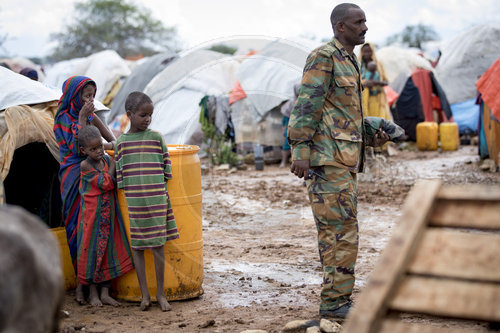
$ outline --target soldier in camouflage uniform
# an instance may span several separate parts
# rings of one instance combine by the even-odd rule
[[[386,142],[389,137],[382,129],[368,141],[363,124],[363,118],[361,94],[360,65],[353,51],[355,45],[364,43],[364,36],[367,31],[365,13],[355,4],[341,4],[332,9],[331,20],[334,36],[332,40],[311,52],[306,62],[297,101],[291,115],[288,132],[288,138],[292,148],[292,161],[291,172],[307,181],[309,196],[317,228],[320,259],[323,267],[323,282],[321,295],[320,314],[326,317],[345,318],[351,306],[350,298],[354,284],[354,271],[358,247],[357,202],[357,173],[363,170],[366,145],[379,146]],[[320,175],[308,180],[310,168]]]

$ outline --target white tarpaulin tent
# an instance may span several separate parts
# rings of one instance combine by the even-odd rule
[[[160,72],[169,65],[176,59],[177,55],[171,52],[165,52],[153,56],[147,59],[136,67],[127,78],[114,98],[112,107],[108,117],[108,123],[114,120],[117,115],[121,115],[125,113],[125,102],[128,95],[134,91],[143,91],[149,82]]]
[[[41,83],[30,79],[20,74],[18,74],[6,68],[0,66],[0,81],[2,85],[2,92],[0,95],[0,110],[13,106],[25,104],[37,104],[46,102],[59,100],[61,93],[59,93],[55,90],[47,87]]]
[[[126,61],[119,56],[114,50],[106,50],[94,54],[84,58],[78,58],[60,62],[46,69],[46,79],[43,81],[46,85],[61,89],[62,85],[67,78],[76,75],[86,76],[95,81],[97,86],[96,99],[103,100],[111,89],[116,80],[123,76],[128,76],[131,72]]]
[[[239,63],[232,57],[213,51],[198,49],[186,54],[181,54],[178,59],[153,78],[143,91],[152,99],[155,109],[150,128],[159,132],[163,135],[167,144],[188,144],[195,143],[192,138],[195,133],[201,129],[199,122],[200,106],[200,100],[206,95],[219,95],[228,93],[235,81],[235,73]]]
[[[278,39],[271,42],[263,48],[260,52],[245,59],[238,69],[236,76],[247,96],[246,102],[255,121],[258,122],[265,116],[265,114],[283,102],[293,97],[293,86],[301,79],[304,66],[308,55],[317,45],[313,45],[310,41],[306,40],[294,41],[296,40]]]
[[[400,94],[403,89],[407,79],[411,75],[414,70],[418,68],[434,71],[429,61],[423,57],[419,55],[415,49],[407,49],[395,46],[387,46],[375,51],[377,59],[382,63],[390,87]]]
[[[443,43],[441,48],[442,56],[436,68],[437,73],[441,84],[451,104],[462,102],[476,97],[477,93],[475,83],[480,76],[500,57],[500,49],[499,45],[500,37],[500,24],[492,24],[483,25],[477,26],[459,35],[447,42]]]

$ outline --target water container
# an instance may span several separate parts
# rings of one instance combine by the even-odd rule
[[[50,229],[57,239],[61,250],[60,254],[61,254],[62,269],[64,276],[64,286],[65,290],[75,289],[77,285],[77,280],[71,258],[67,241],[66,232],[65,227],[58,227]]]
[[[416,132],[417,146],[419,150],[437,150],[438,146],[438,124],[435,122],[422,122],[417,124],[416,128]]]
[[[181,300],[196,297],[203,294],[202,284],[203,280],[203,251],[202,228],[202,204],[200,159],[197,154],[199,147],[184,145],[168,145],[172,166],[173,179],[168,181],[168,189],[174,214],[179,232],[180,238],[166,243],[164,248],[165,258],[165,294],[168,300]],[[117,298],[129,301],[141,301],[141,294],[135,270],[112,281],[112,287],[117,294]],[[151,250],[145,250],[146,274],[149,291],[152,299],[156,300],[156,281],[153,255]],[[118,199],[127,232],[127,236],[130,242],[129,220],[127,206],[124,192],[120,189],[118,193]]]
[[[264,154],[263,147],[261,144],[257,143],[254,147],[254,159],[256,170],[263,170],[264,168]]]
[[[444,151],[450,151],[457,150],[459,145],[459,133],[458,124],[454,122],[444,122],[439,124],[439,132],[441,148]]]

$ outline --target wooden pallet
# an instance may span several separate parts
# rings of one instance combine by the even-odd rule
[[[398,314],[402,313],[430,315],[434,317],[463,319],[477,321],[500,322],[500,187],[479,185],[445,186],[438,180],[419,181],[411,190],[405,203],[402,217],[369,280],[366,286],[359,296],[344,326],[344,333],[367,333],[384,332],[397,333],[458,332],[457,330],[433,325],[418,324],[401,321]]]

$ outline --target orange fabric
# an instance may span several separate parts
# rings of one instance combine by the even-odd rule
[[[387,98],[388,103],[391,107],[395,100],[396,101],[399,96],[396,91],[395,91],[387,85],[388,86],[384,86],[384,88]]]
[[[420,69],[416,69],[411,76],[414,84],[418,88],[422,105],[425,121],[434,121],[433,112],[433,108],[432,97],[433,95],[432,84],[428,70]]]
[[[240,82],[237,80],[234,85],[232,89],[229,94],[229,105],[230,105],[237,101],[247,97],[247,96],[242,87],[241,86]]]
[[[482,94],[482,98],[487,105],[491,108],[492,112],[496,119],[500,120],[500,97],[497,97],[500,90],[500,56],[495,62],[479,79],[476,83],[477,90]]]
[[[435,110],[441,110],[441,103],[439,97],[435,95],[433,95],[432,98],[432,108]]]

